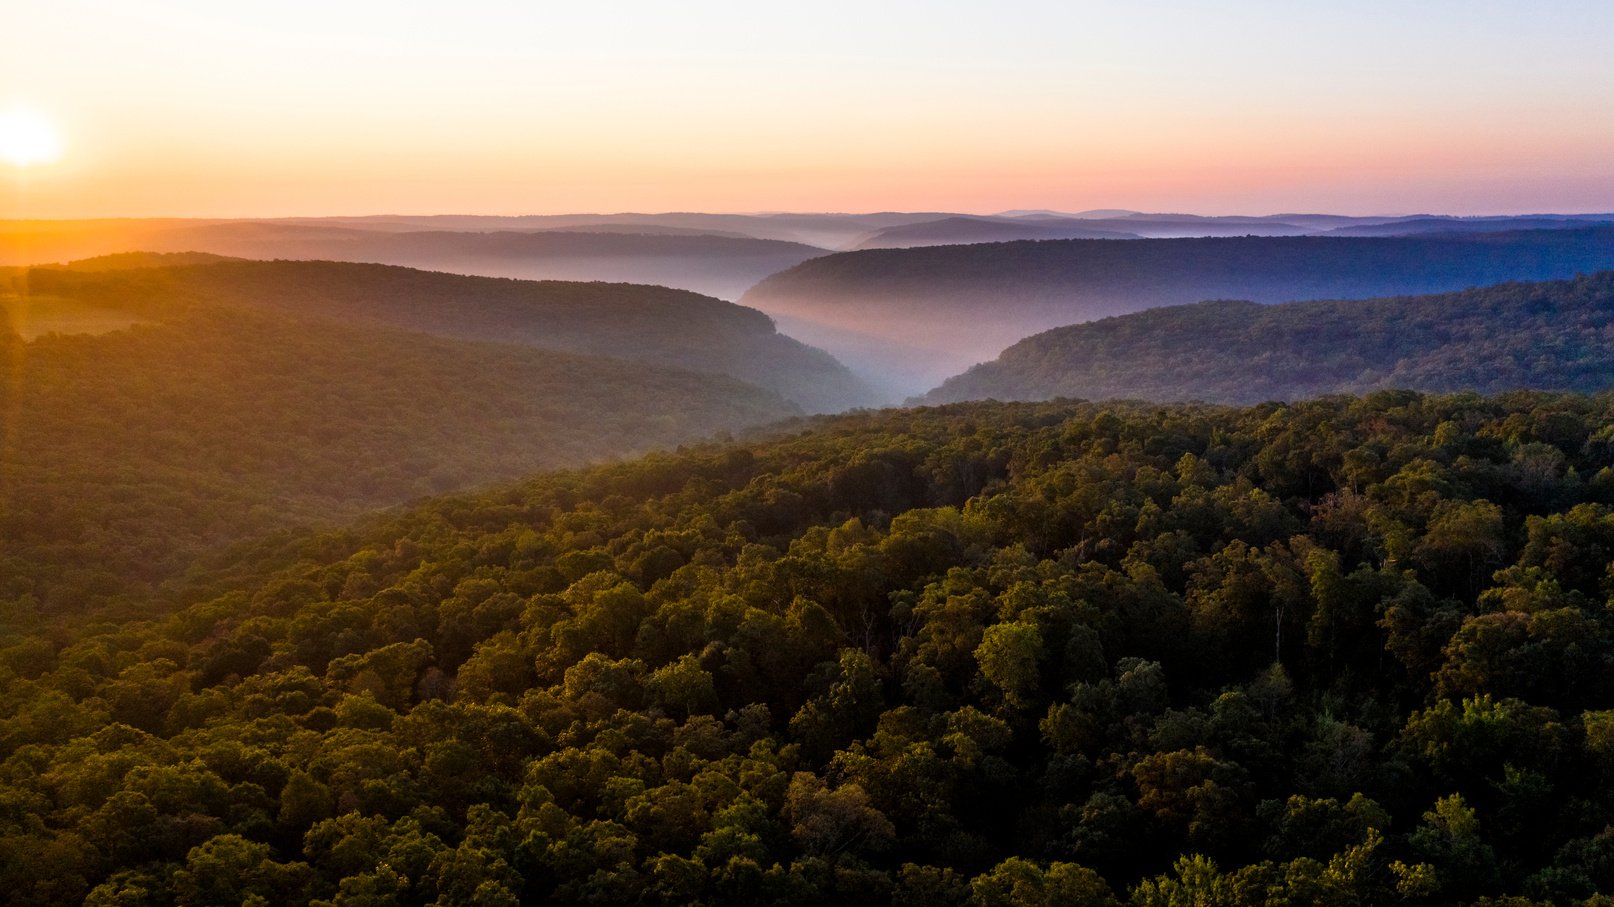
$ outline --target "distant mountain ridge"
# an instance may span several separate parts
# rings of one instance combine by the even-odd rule
[[[767,275],[825,253],[821,248],[779,240],[679,232],[461,231],[379,231],[313,224],[251,224],[213,225],[172,232],[163,239],[165,249],[196,249],[239,257],[345,261],[386,264],[464,274],[534,280],[598,280],[666,286],[731,299]]]
[[[996,358],[950,379],[921,398],[926,404],[978,399],[1022,400],[1131,398],[1163,402],[1194,401],[1239,404],[1391,389],[1492,393],[1523,389],[1593,393],[1614,388],[1614,270],[1563,281],[1507,284],[1446,294],[1353,301],[1318,301],[1265,305],[1244,301],[1220,301],[1160,308],[1052,330],[1019,341]]]
[[[104,274],[35,269],[29,277],[33,292],[109,299],[126,306],[136,299],[159,305],[164,300],[191,299],[247,305],[257,309],[397,328],[461,339],[506,343],[645,362],[667,367],[728,375],[777,393],[810,412],[836,411],[873,402],[874,393],[831,356],[777,332],[771,319],[759,311],[686,291],[639,285],[516,280],[444,274],[392,266],[312,261],[235,261],[184,267],[162,267]]]
[[[1324,236],[1402,236],[1435,233],[1468,233],[1505,232],[1519,230],[1568,229],[1583,228],[1590,225],[1614,223],[1614,214],[1579,216],[1530,216],[1495,218],[1464,218],[1433,216],[1424,216],[1404,218],[1380,224],[1350,224],[1331,229]]]
[[[1270,303],[1304,299],[1361,298],[1451,291],[1513,280],[1561,279],[1614,267],[1614,227],[1595,227],[1486,234],[1375,238],[1255,237],[1113,241],[1085,240],[1036,241],[839,253],[814,259],[760,282],[741,301],[774,316],[788,334],[829,350],[854,369],[879,376],[903,394],[921,393],[1027,336],[1056,327],[1155,307],[1224,298]]]
[[[1140,239],[1137,233],[1091,228],[1070,219],[1020,219],[1010,222],[998,219],[959,216],[891,227],[876,232],[855,244],[855,249],[906,248],[925,246],[967,244],[1028,239]]]

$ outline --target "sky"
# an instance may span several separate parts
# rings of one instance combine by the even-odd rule
[[[1110,207],[1229,215],[1313,211],[1364,214],[1614,211],[1614,4],[1601,0],[1348,0],[1083,0],[734,2],[481,0],[422,3],[403,0],[10,0],[5,52],[0,55],[0,111],[26,109],[51,122],[63,141],[57,162],[20,168],[0,162],[0,217],[198,216],[659,211],[1079,210]]]

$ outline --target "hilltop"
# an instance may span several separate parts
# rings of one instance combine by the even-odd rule
[[[890,227],[876,232],[854,244],[854,249],[900,248],[1041,239],[1140,239],[1138,233],[1093,228],[1072,220],[1046,220],[963,217],[951,217],[938,220]]]
[[[418,497],[658,448],[797,415],[801,410],[772,393],[732,377],[549,349],[453,339],[191,298],[121,296],[110,290],[124,275],[105,273],[87,310],[102,314],[89,333],[65,333],[76,321],[30,340],[0,328],[0,598],[21,598],[49,609],[76,608],[110,598],[140,597],[228,543],[296,525],[331,522]]]
[[[1063,397],[1092,399],[1123,398],[1249,403],[1398,388],[1435,392],[1470,391],[1490,393],[1522,389],[1593,392],[1614,388],[1614,270],[1565,281],[1509,284],[1448,294],[1355,301],[1321,301],[1266,305],[1223,300],[1162,308],[1047,331],[1016,343],[991,362],[974,367],[925,395],[929,403],[974,399],[1036,400]]]
[[[297,315],[339,319],[357,324],[382,325],[461,339],[492,341],[589,354],[736,377],[784,396],[810,412],[833,411],[871,403],[874,394],[831,356],[778,333],[769,317],[752,309],[686,291],[650,286],[469,277],[389,266],[309,261],[244,261],[91,275],[36,269],[29,279],[34,292],[109,300],[124,306],[198,299]]]
[[[1126,241],[1060,240],[839,253],[811,260],[761,282],[741,302],[772,314],[791,335],[828,350],[855,369],[882,374],[892,386],[919,393],[1025,337],[1055,327],[1157,307],[1221,298],[1271,303],[1305,299],[1358,298],[1450,291],[1513,280],[1561,279],[1614,267],[1614,227],[1483,234],[1380,238],[1258,237]]]
[[[677,231],[670,233],[648,226],[644,232],[570,232],[542,227],[522,229],[419,229],[421,220],[363,219],[313,219],[262,221],[186,221],[158,220],[16,223],[0,225],[0,264],[23,265],[133,251],[202,252],[237,258],[327,260],[390,264],[458,273],[529,279],[600,280],[669,286],[732,299],[763,277],[825,252],[821,247],[783,240]]]

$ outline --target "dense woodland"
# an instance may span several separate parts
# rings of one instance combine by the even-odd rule
[[[227,571],[200,569],[120,621],[42,609],[32,594],[0,590],[0,882],[14,903],[92,905],[658,903],[1293,905],[1583,903],[1614,887],[1614,398],[1538,395],[1429,397],[1388,393],[1245,409],[1155,405],[975,404],[828,418],[801,432],[536,478],[500,493],[443,499],[342,532],[278,539],[236,553]],[[112,532],[97,541],[113,559],[125,539]]]
[[[1614,270],[1565,281],[1505,284],[1449,294],[1361,301],[1322,301],[1270,305],[1222,301],[1156,309],[1052,330],[1027,338],[1004,351],[995,361],[976,366],[924,396],[929,403],[976,399],[1038,400],[1051,398],[1185,400],[1243,404],[1396,388],[1441,392],[1468,390],[1490,393],[1520,389],[1595,392],[1614,387]]]
[[[1254,236],[1118,242],[1105,240],[1051,240],[846,252],[815,258],[766,279],[745,295],[747,303],[768,311],[767,303],[787,303],[798,297],[827,307],[871,294],[893,296],[893,306],[915,298],[933,299],[946,310],[964,300],[977,306],[1030,302],[1066,307],[1128,304],[1131,310],[1174,302],[1196,302],[1208,293],[1265,302],[1387,294],[1381,287],[1415,290],[1479,285],[1511,280],[1562,278],[1606,268],[1614,255],[1614,225],[1573,229],[1513,231],[1493,234],[1355,238]]]
[[[32,292],[79,298],[123,308],[171,310],[191,303],[236,305],[295,316],[342,320],[369,327],[379,325],[461,339],[492,341],[645,362],[666,367],[729,375],[779,394],[812,412],[836,411],[870,403],[873,392],[830,355],[778,333],[772,321],[760,312],[696,293],[656,286],[473,277],[388,266],[322,261],[234,261],[184,267],[141,267],[107,274],[104,258],[74,263],[70,270],[34,269],[26,279]],[[158,265],[170,263],[165,255],[148,259]]]
[[[1262,236],[1188,239],[1030,241],[846,252],[813,259],[762,280],[739,301],[785,320],[790,335],[829,350],[849,366],[876,374],[891,373],[905,395],[920,394],[1033,334],[1071,324],[1163,306],[1184,305],[1211,299],[1241,299],[1264,303],[1450,292],[1507,281],[1557,280],[1614,268],[1614,226],[1469,235],[1359,238]]]
[[[48,611],[142,597],[198,557],[228,542],[291,526],[345,519],[376,507],[667,445],[791,416],[799,411],[780,397],[728,377],[647,366],[642,363],[290,318],[238,307],[121,300],[136,314],[162,320],[98,336],[51,335],[26,343],[0,326],[0,601],[36,601]]]

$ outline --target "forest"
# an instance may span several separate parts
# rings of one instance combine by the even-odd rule
[[[1219,301],[1155,309],[1047,331],[1014,344],[995,359],[950,379],[923,397],[931,403],[976,399],[1035,400],[1062,397],[1102,400],[1116,398],[1244,404],[1397,388],[1437,392],[1473,391],[1491,393],[1524,389],[1595,392],[1614,387],[1614,270],[1563,281],[1510,283],[1447,294],[1355,301],[1320,301],[1262,305],[1245,301]]]
[[[837,411],[872,402],[874,392],[828,354],[779,333],[770,318],[760,312],[697,293],[658,286],[477,277],[381,265],[326,261],[220,261],[187,267],[173,256],[151,255],[148,267],[131,267],[107,273],[107,265],[131,263],[126,255],[78,261],[64,268],[32,268],[24,278],[30,290],[140,311],[172,311],[193,304],[238,306],[296,317],[343,321],[364,327],[380,326],[452,338],[513,344],[641,362],[680,369],[728,375],[777,393],[811,412]]]
[[[843,252],[816,258],[767,277],[746,292],[739,302],[777,317],[793,337],[826,349],[854,369],[886,375],[900,396],[917,395],[1031,335],[1067,325],[1159,307],[1228,299],[1268,303],[1325,299],[1368,299],[1397,295],[1443,293],[1508,281],[1562,280],[1614,268],[1614,226],[1401,237],[1260,236],[1132,240],[1071,239]]]
[[[1387,392],[1240,408],[1179,404],[981,403],[846,415],[426,503],[337,530],[275,536],[194,568],[120,614],[49,609],[27,590],[0,589],[0,882],[14,904],[174,905],[679,904],[1137,905],[1605,904],[1614,884],[1614,570],[1614,397],[1516,393],[1490,397]],[[118,560],[127,538],[108,532],[86,558]]]
[[[793,416],[800,410],[776,395],[729,377],[520,346],[463,341],[203,302],[119,297],[105,303],[148,322],[102,335],[53,334],[29,342],[0,329],[0,601],[36,601],[49,612],[143,599],[208,551],[225,557],[227,543],[301,525],[327,524],[414,499],[670,445]]]

